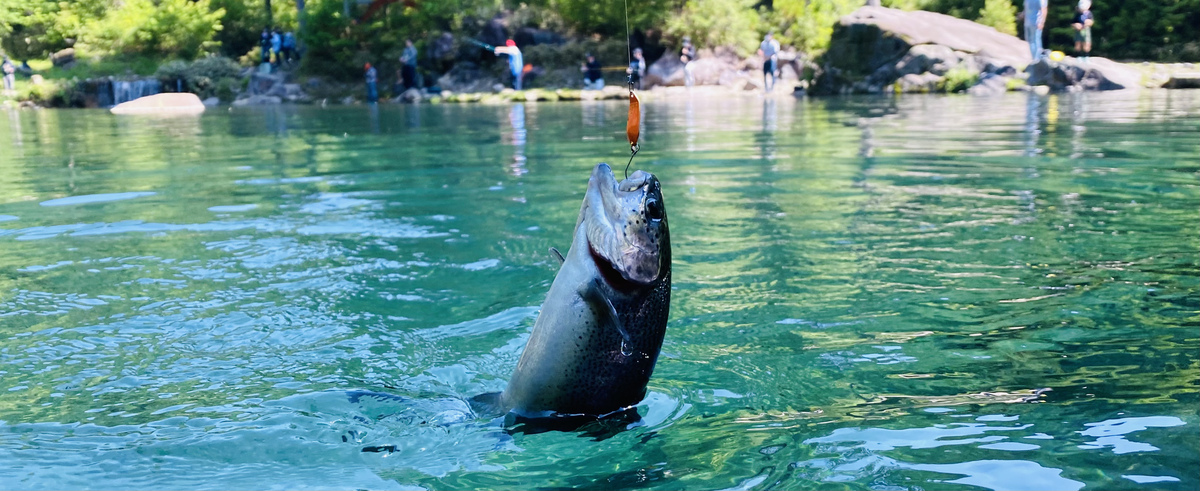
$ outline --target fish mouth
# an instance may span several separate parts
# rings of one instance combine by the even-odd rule
[[[616,290],[629,290],[650,284],[659,278],[664,269],[661,265],[663,247],[667,247],[665,215],[652,218],[647,214],[646,205],[653,200],[657,212],[662,212],[660,184],[652,174],[640,170],[618,183],[609,165],[601,163],[593,169],[577,227],[584,227],[589,253],[606,282]]]

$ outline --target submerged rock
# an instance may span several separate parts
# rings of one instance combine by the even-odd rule
[[[1164,88],[1179,89],[1189,88],[1194,89],[1200,88],[1200,72],[1194,72],[1192,73],[1179,73],[1171,75],[1170,79],[1163,85]]]
[[[256,95],[238,99],[233,102],[233,106],[241,107],[245,106],[268,105],[273,105],[282,103],[282,99],[276,96],[262,95]]]
[[[1033,86],[1047,86],[1051,91],[1088,90],[1116,90],[1137,88],[1141,86],[1142,74],[1133,68],[1101,57],[1091,57],[1086,61],[1076,58],[1069,58],[1056,62],[1045,58],[1029,65],[1026,69],[1028,75],[1027,84]]]
[[[188,93],[162,93],[143,97],[116,105],[110,111],[114,114],[199,114],[205,110],[205,106],[196,94]]]

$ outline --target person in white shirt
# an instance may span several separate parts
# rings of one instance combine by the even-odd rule
[[[771,91],[774,85],[778,68],[777,63],[778,54],[780,50],[780,43],[773,38],[773,33],[768,32],[760,46],[758,51],[758,55],[764,57],[763,73],[764,71],[764,83],[766,91]]]

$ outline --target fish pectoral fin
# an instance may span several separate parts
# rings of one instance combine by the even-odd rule
[[[615,329],[626,343],[631,343],[631,337],[622,324],[619,316],[610,300],[604,295],[598,279],[593,278],[592,281],[587,282],[580,288],[579,293],[582,299],[591,306],[597,316],[597,320],[600,325],[611,326]]]
[[[560,266],[565,263],[565,258],[561,252],[555,247],[550,247],[549,252],[560,262]]]

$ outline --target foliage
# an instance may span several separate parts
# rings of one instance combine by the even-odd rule
[[[202,98],[218,95],[222,91],[232,91],[242,68],[237,63],[226,57],[212,56],[198,59],[190,63],[180,60],[169,61],[160,66],[154,75],[168,85],[177,80],[182,80],[186,85],[186,89],[197,94]]]
[[[271,3],[271,22],[268,22],[264,0],[209,0],[210,8],[214,11],[221,8],[225,13],[222,23],[223,28],[215,35],[214,40],[220,43],[220,53],[230,57],[242,56],[258,45],[262,29],[270,25],[282,32],[297,31],[298,14],[295,3],[290,0],[276,0]]]
[[[75,2],[59,2],[47,0],[0,0],[0,33],[10,33],[17,38],[8,37],[4,45],[26,58],[39,57],[72,45],[81,51],[97,54],[155,54],[190,58],[216,47],[213,37],[221,28],[220,19],[225,15],[222,9],[211,10],[207,0],[83,0]]]
[[[1010,0],[985,0],[984,6],[979,13],[979,18],[975,21],[981,24],[993,27],[999,32],[1015,36],[1017,34],[1016,23],[1016,8]]]
[[[758,28],[759,18],[753,7],[755,0],[688,0],[680,13],[667,19],[665,31],[669,36],[676,38],[690,36],[694,44],[699,48],[733,47],[742,55],[752,53],[759,40]]]
[[[680,2],[673,0],[638,0],[632,3],[625,0],[534,0],[526,3],[532,7],[538,7],[561,18],[566,25],[578,35],[596,34],[601,36],[624,37],[628,19],[628,28],[631,32],[638,29],[652,29],[678,17],[677,12]],[[748,9],[757,3],[734,0],[691,0],[687,4],[727,4],[715,7],[711,11],[722,12],[727,5],[739,4]],[[736,16],[743,12],[734,12]],[[685,5],[684,12],[689,8]]]
[[[773,3],[774,11],[769,17],[771,26],[775,28],[777,36],[782,44],[794,46],[801,51],[815,55],[825,51],[828,47],[833,28],[839,18],[852,12],[863,4],[858,0],[778,0]]]
[[[942,92],[953,93],[965,91],[978,82],[979,74],[963,67],[956,67],[949,70],[937,84],[937,89]]]

